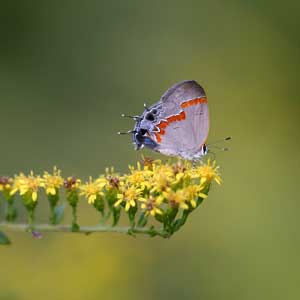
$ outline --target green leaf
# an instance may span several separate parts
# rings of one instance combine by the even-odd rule
[[[172,233],[174,233],[174,232],[178,231],[183,224],[183,223],[182,219],[177,219],[173,224],[172,229]]]
[[[93,204],[93,205],[102,215],[103,217],[104,215],[104,199],[100,196],[98,195]]]
[[[146,215],[144,214],[146,213],[142,213],[139,218],[137,225],[140,227],[144,227],[147,223],[148,219]]]
[[[10,240],[9,239],[4,233],[0,231],[0,245],[7,245],[11,244]]]
[[[197,207],[202,203],[204,199],[200,197],[198,197],[197,202]]]
[[[113,207],[113,222],[112,226],[116,226],[118,223],[120,218],[121,212],[121,208],[119,207]]]
[[[62,220],[64,215],[65,205],[66,204],[62,204],[60,205],[56,207],[55,206],[54,213],[54,223],[55,225],[60,223]]]
[[[33,201],[32,197],[32,193],[28,191],[29,192],[27,192],[21,196],[23,204],[26,208],[28,210],[34,210],[38,202],[39,201]]]
[[[134,207],[132,205],[128,211],[128,215],[130,222],[131,225],[134,226],[135,220],[135,216],[138,208],[136,204]]]
[[[173,233],[179,230],[186,222],[189,215],[191,211],[187,210],[184,210],[182,214],[182,217],[181,218],[174,221],[171,227],[172,227],[171,229],[172,233]]]
[[[165,223],[166,218],[165,215],[157,214],[155,214],[155,218],[158,222],[163,223]]]
[[[175,218],[178,212],[178,207],[171,207],[173,208],[169,208],[166,213],[167,221],[168,224],[171,224]]]
[[[151,226],[148,232],[149,236],[151,237],[155,237],[157,234],[156,230],[155,232],[155,227],[153,226]]]
[[[114,189],[106,191],[105,198],[107,201],[108,206],[111,210],[113,207],[113,206],[116,201],[117,197],[117,191]]]
[[[14,221],[17,217],[17,211],[14,204],[13,198],[11,198],[8,202],[8,209],[5,219],[6,217],[6,221],[10,222]]]
[[[71,190],[67,192],[67,200],[72,207],[76,207],[79,200],[79,199],[78,195],[77,190]]]
[[[56,193],[55,195],[49,194],[48,195],[48,199],[51,206],[55,207],[57,203],[59,200],[59,193],[58,189],[56,189]]]

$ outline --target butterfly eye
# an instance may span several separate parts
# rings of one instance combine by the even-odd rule
[[[150,121],[154,121],[154,117],[153,113],[149,113],[146,115],[146,119]]]
[[[157,110],[156,109],[152,109],[151,112],[151,113],[155,115],[156,113],[157,115]]]
[[[147,133],[147,130],[142,128],[139,130],[139,134],[143,136],[144,135]]]

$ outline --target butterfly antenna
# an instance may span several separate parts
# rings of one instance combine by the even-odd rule
[[[224,147],[220,147],[213,145],[209,148],[213,148],[219,150],[213,153],[215,153],[219,152],[230,151],[230,148]],[[211,152],[210,150],[209,152]]]
[[[208,154],[212,156],[212,159],[215,159],[216,155],[216,153],[223,152],[231,150],[230,149],[226,147],[220,147],[215,144],[217,144],[222,142],[227,141],[231,139],[231,137],[225,137],[225,138],[215,141],[209,144],[208,145],[210,149],[208,149]],[[209,150],[212,148],[217,149],[217,151],[213,151]]]
[[[118,135],[122,135],[134,133],[137,131],[133,130],[129,130],[126,132],[117,132]]]
[[[134,116],[123,114],[121,114],[121,117],[130,118],[136,121],[142,120],[141,119],[141,117],[136,115]]]
[[[144,107],[148,112],[150,110],[147,105],[148,104],[144,103]]]
[[[217,140],[211,143],[207,144],[207,146],[211,146],[216,144],[221,143],[225,141],[231,140],[231,137],[229,136],[227,137],[226,137],[222,139]]]

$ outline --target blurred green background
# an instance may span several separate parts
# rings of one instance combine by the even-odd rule
[[[74,174],[83,178],[102,173],[105,167],[112,165],[124,173],[128,164],[140,159],[140,152],[134,152],[129,136],[117,136],[116,131],[132,129],[132,121],[120,118],[121,113],[142,113],[144,101],[151,104],[157,101],[164,91],[173,84],[184,79],[195,79],[204,86],[208,95],[211,117],[210,142],[231,134],[230,152],[216,154],[221,167],[224,183],[221,187],[214,186],[207,201],[193,214],[184,228],[169,240],[141,237],[135,239],[127,236],[111,234],[85,236],[69,234],[46,234],[42,240],[33,240],[28,234],[10,233],[13,243],[10,247],[0,247],[0,300],[51,299],[204,299],[208,300],[223,299],[300,299],[299,276],[300,263],[299,218],[299,131],[300,5],[298,1],[183,1],[64,1],[1,1],[0,98],[1,174],[12,175],[18,172],[51,170],[53,165],[59,166],[65,175]],[[81,224],[97,223],[97,215],[91,207],[81,204]],[[40,220],[47,220],[48,206],[46,202],[37,206]]]

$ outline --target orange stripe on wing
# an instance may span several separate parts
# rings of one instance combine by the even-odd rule
[[[176,115],[173,115],[169,117],[165,120],[160,122],[157,126],[158,127],[160,131],[154,133],[156,138],[156,140],[159,144],[161,141],[161,136],[165,134],[165,129],[172,123],[177,121],[181,121],[186,119],[186,115],[184,111],[183,111]]]
[[[158,143],[160,143],[162,139],[161,139],[163,134],[164,136],[165,132],[165,129],[172,123],[177,121],[181,121],[186,119],[186,115],[184,111],[183,111],[176,115],[173,115],[169,117],[165,120],[160,122],[157,126],[158,127],[160,131],[159,132],[155,132],[155,136]],[[181,103],[181,108],[185,108],[191,106],[199,104],[207,103],[207,99],[206,97],[203,97],[199,98],[195,98]]]
[[[181,105],[182,108],[186,108],[186,107],[195,105],[200,104],[207,103],[207,98],[205,97],[201,97],[203,98],[196,98],[183,102]]]
[[[157,143],[160,143],[161,141],[161,137],[159,133],[156,132],[154,133],[156,138]]]

